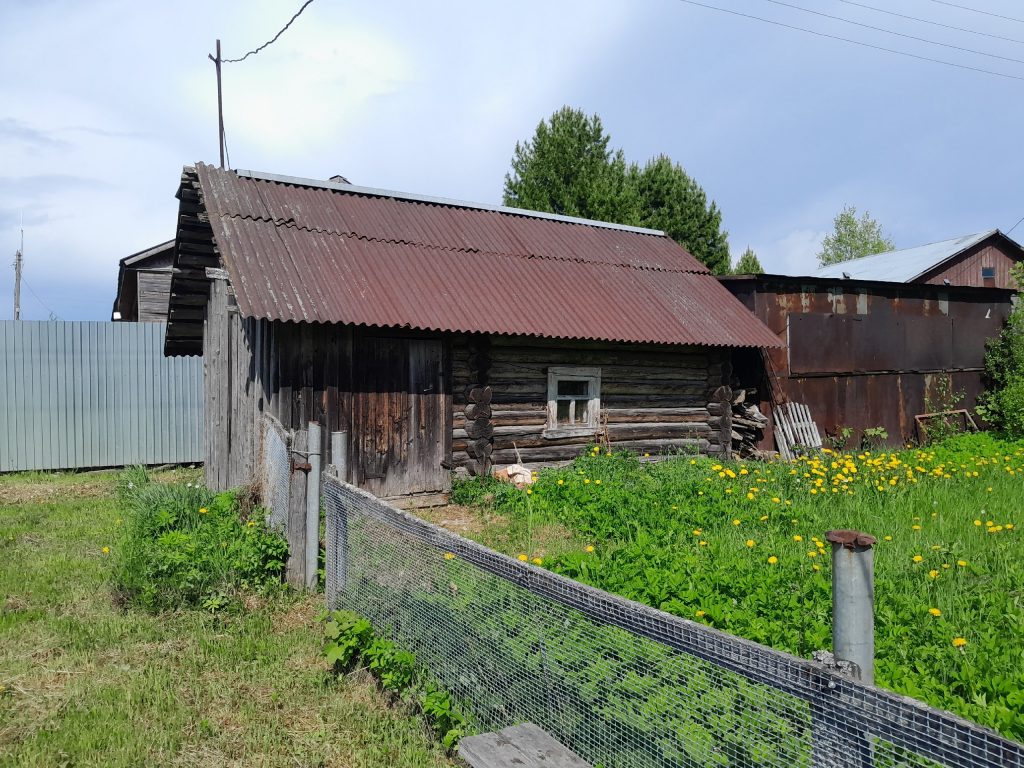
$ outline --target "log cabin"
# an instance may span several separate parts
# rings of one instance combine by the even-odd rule
[[[662,232],[550,214],[358,187],[347,183],[224,170],[200,163],[183,169],[178,196],[180,202],[165,348],[167,355],[203,355],[206,374],[206,477],[211,488],[229,488],[249,481],[259,454],[260,421],[269,415],[291,430],[315,421],[323,427],[323,460],[346,466],[349,481],[384,498],[437,494],[449,488],[453,469],[484,475],[494,466],[520,461],[535,466],[568,461],[593,443],[659,456],[682,452],[728,455],[730,448],[730,384],[732,351],[779,346],[778,338],[721,285],[704,265]],[[331,432],[347,432],[345,457],[329,457]]]

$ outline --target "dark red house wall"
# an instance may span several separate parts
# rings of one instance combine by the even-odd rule
[[[981,287],[1011,288],[1015,285],[1011,282],[1010,270],[1019,257],[1019,250],[998,239],[993,238],[982,242],[950,262],[946,263],[927,273],[918,281],[936,285],[943,285],[946,279],[953,285]],[[983,267],[991,267],[995,269],[994,279],[986,283],[982,276]]]

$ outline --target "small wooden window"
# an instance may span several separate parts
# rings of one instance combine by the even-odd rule
[[[594,435],[598,430],[600,405],[600,368],[594,367],[549,367],[548,372],[548,420],[543,436],[551,438]]]
[[[989,267],[983,266],[981,270],[983,283],[984,287],[994,287],[995,283],[996,271],[995,267]]]

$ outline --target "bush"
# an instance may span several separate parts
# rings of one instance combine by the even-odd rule
[[[1008,317],[1006,325],[998,336],[988,342],[985,359],[985,374],[987,391],[979,397],[978,414],[992,425],[1014,439],[1024,438],[1024,414],[1021,409],[1024,404],[1024,304],[1019,299]],[[1014,277],[1018,285],[1024,284],[1024,269],[1014,269]]]
[[[241,590],[265,591],[280,585],[287,557],[287,544],[281,537],[268,531],[256,517],[245,520],[239,515],[234,492],[215,494],[197,483],[165,484],[151,482],[144,469],[130,469],[123,473],[118,486],[124,521],[124,533],[119,547],[114,580],[125,598],[151,610],[197,607],[218,610],[232,605]]]

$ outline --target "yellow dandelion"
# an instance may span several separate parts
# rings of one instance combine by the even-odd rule
[[[706,612],[703,610],[698,610],[694,612],[696,617],[700,618],[706,615]]]
[[[206,514],[208,513],[208,509],[204,507],[198,510],[199,514]]]
[[[596,479],[595,482],[596,485],[599,485],[603,482],[599,479]]]
[[[745,546],[749,548],[753,548],[756,543],[753,539],[749,539],[745,541]]]
[[[929,571],[928,576],[932,579],[937,579],[940,575],[938,570],[933,569]]]
[[[981,520],[977,519],[976,518],[973,522],[974,525],[977,526],[981,526],[982,524]]]
[[[454,553],[450,552],[446,552],[444,555],[444,559],[447,560],[453,560],[457,557]]]
[[[885,541],[892,541],[893,539],[894,538],[890,535],[883,536]]]
[[[794,542],[802,542],[804,538],[800,535],[795,535],[792,537]]]
[[[933,617],[937,617],[941,616],[941,610],[933,607],[928,609],[928,613]]]
[[[101,550],[102,554],[106,555],[110,553],[110,547],[108,546],[104,546]]]
[[[818,550],[809,550],[807,553],[807,557],[811,558],[815,558],[819,555]]]
[[[912,561],[916,563],[919,563],[923,561],[923,557],[919,554],[917,554],[912,557]]]
[[[565,484],[563,479],[559,479],[556,484],[560,486]]]
[[[767,559],[768,564],[773,565],[777,564],[778,563],[778,559],[775,555],[771,556]]]
[[[966,567],[969,563],[965,560],[961,559],[957,561],[957,566],[962,567]]]
[[[527,489],[526,491],[527,495],[531,495],[533,494],[533,490],[531,489]]]
[[[739,519],[734,519],[733,518],[732,523],[734,526],[738,526],[741,524],[741,520]]]
[[[585,484],[590,484],[591,482],[592,481],[588,478],[585,478],[584,481]]]
[[[592,553],[595,551],[595,547],[592,545],[587,545],[584,550],[588,553]]]
[[[702,535],[702,529],[698,528],[697,528],[693,530],[693,535],[698,536]]]
[[[951,642],[953,647],[960,648],[966,646],[968,641],[962,637],[954,637]]]
[[[768,515],[764,515],[759,518],[760,521],[766,521],[770,518],[769,517]]]
[[[913,525],[911,527],[912,530],[917,531],[921,530],[921,526],[917,524]]]
[[[528,561],[528,556],[524,553],[520,553],[518,556],[518,560],[524,562]]]
[[[538,557],[534,557],[531,562],[535,564],[536,565],[541,565],[543,561],[542,562],[542,558]]]

